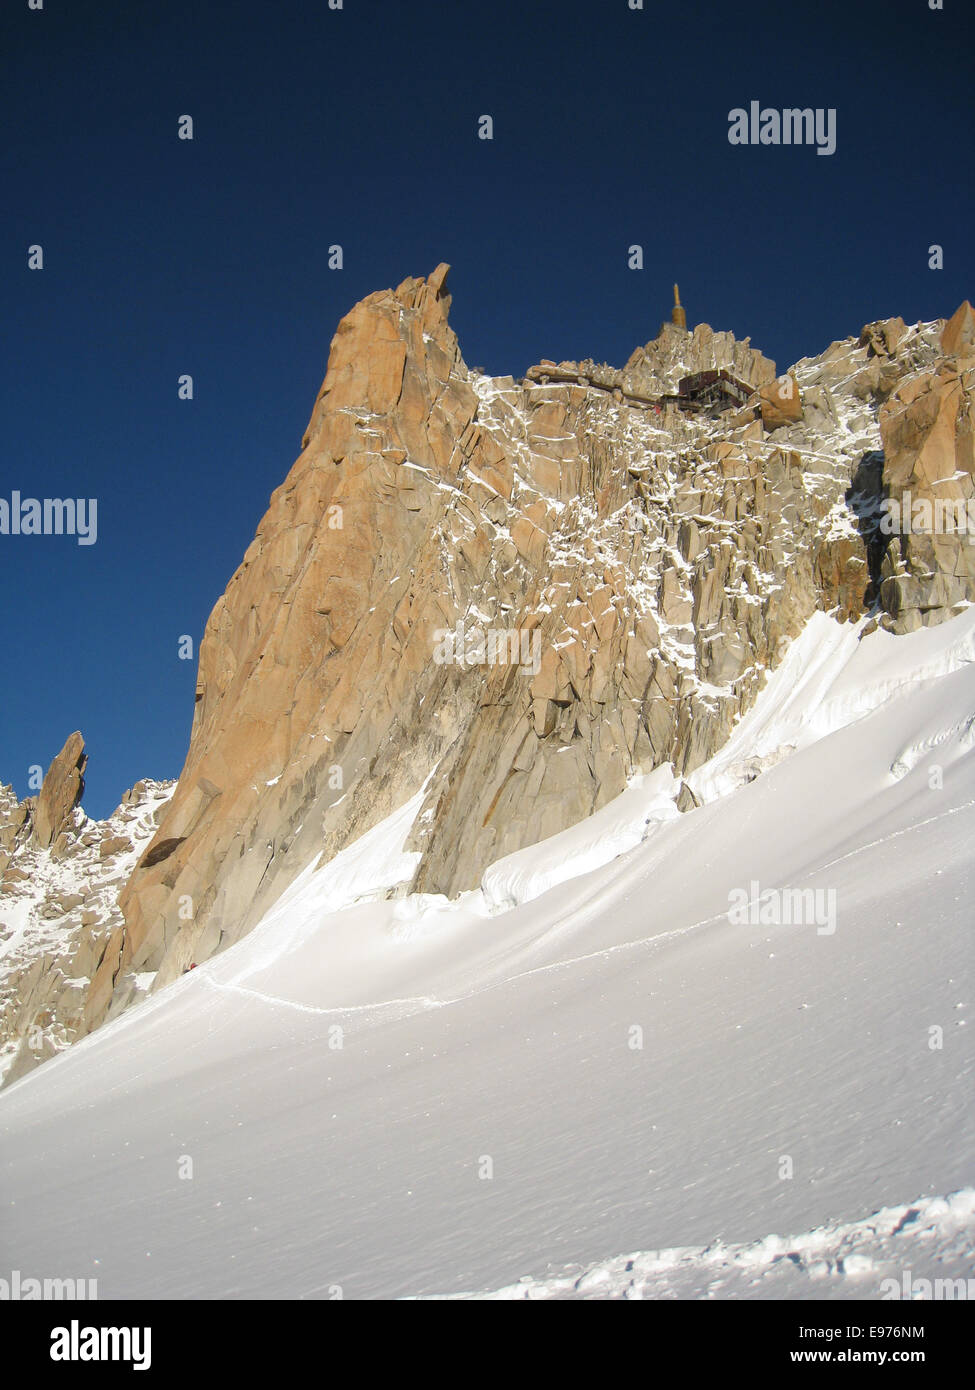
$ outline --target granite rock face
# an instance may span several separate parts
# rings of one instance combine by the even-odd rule
[[[901,550],[880,527],[885,494],[918,478],[930,487],[971,464],[971,374],[963,326],[942,342],[943,325],[879,321],[776,379],[776,364],[730,334],[669,324],[622,367],[546,360],[520,379],[488,377],[467,368],[448,320],[447,266],[368,297],[340,322],[300,452],[208,623],[201,649],[195,718],[185,767],[125,886],[85,994],[82,1027],[91,1029],[138,997],[140,980],[161,986],[247,933],[301,871],[329,858],[414,797],[418,805],[406,848],[417,856],[410,891],[453,895],[477,886],[490,863],[582,820],[622,791],[632,776],[669,762],[682,779],[715,753],[817,607],[846,622],[871,608],[900,631],[923,556]],[[746,408],[687,411],[672,399],[682,376],[723,368],[753,393]],[[957,554],[934,546],[922,621],[951,612],[960,592]],[[684,782],[677,806],[692,812],[695,800]]]
[[[46,848],[52,845],[67,823],[84,790],[84,772],[87,762],[87,756],[84,751],[84,740],[79,731],[71,734],[60,752],[52,762],[44,779],[33,814],[32,838],[37,847]]]
[[[765,429],[770,432],[781,426],[787,426],[797,422],[803,418],[803,408],[799,388],[794,376],[789,373],[782,377],[763,384],[759,392],[758,401],[762,423]]]
[[[942,336],[942,346],[946,356],[956,356],[970,359],[975,353],[975,312],[970,302],[965,300],[945,326]]]
[[[750,346],[750,340],[736,341],[731,332],[715,332],[708,324],[698,324],[690,333],[671,323],[664,323],[657,338],[634,351],[622,371],[624,388],[643,395],[663,394],[676,389],[681,376],[722,368],[746,385],[758,388],[773,380],[776,374],[775,363]]]
[[[946,326],[942,335],[943,359],[902,377],[880,410],[885,490],[896,526],[892,533],[886,576],[880,592],[890,628],[901,633],[947,620],[975,599],[975,318],[966,300]]]

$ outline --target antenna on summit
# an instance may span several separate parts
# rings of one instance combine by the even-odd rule
[[[685,330],[687,326],[686,313],[684,308],[680,302],[678,285],[675,283],[673,287],[674,293],[674,305],[671,312],[671,323],[676,326]]]

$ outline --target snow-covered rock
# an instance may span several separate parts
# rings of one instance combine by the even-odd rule
[[[39,797],[18,801],[11,788],[0,786],[0,969],[0,1080],[13,1081],[87,1032],[85,1014],[90,980],[103,956],[107,940],[123,921],[118,905],[119,891],[156,831],[159,817],[176,784],[149,780],[137,783],[110,818],[93,822],[75,802],[84,784],[67,776],[84,759],[81,734],[72,736],[45,779]],[[131,982],[118,992],[136,998],[140,986]],[[36,831],[40,814],[41,834]]]

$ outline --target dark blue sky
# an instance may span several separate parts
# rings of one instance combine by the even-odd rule
[[[467,363],[517,375],[541,357],[592,357],[618,364],[657,332],[678,279],[689,318],[746,335],[783,366],[878,317],[936,318],[971,296],[973,99],[971,0],[947,0],[941,13],[919,0],[795,0],[790,4],[656,3],[633,13],[625,0],[348,0],[335,12],[322,0],[199,4],[199,0],[46,0],[42,12],[5,0],[0,25],[3,119],[0,302],[4,343],[1,495],[98,497],[98,544],[81,548],[69,537],[0,536],[3,636],[0,672],[0,778],[26,794],[30,765],[46,765],[74,727],[85,732],[90,756],[86,809],[104,816],[138,777],[179,774],[191,724],[196,663],[177,659],[179,635],[198,636],[298,450],[338,319],[363,295],[450,261],[454,322]],[[731,147],[727,113],[756,99],[766,107],[836,107],[838,150],[828,158],[809,148]],[[477,118],[487,112],[496,122],[493,143],[476,139]],[[177,400],[177,377],[193,373],[195,400]],[[629,244],[643,244],[645,270],[627,269]],[[30,244],[44,246],[44,271],[26,269]],[[928,270],[929,244],[944,245],[945,269]],[[327,247],[343,245],[345,269],[328,271]],[[194,141],[177,140],[177,118],[193,115]]]

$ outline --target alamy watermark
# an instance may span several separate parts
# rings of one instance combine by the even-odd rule
[[[734,888],[729,893],[728,921],[734,925],[758,925],[762,926],[793,925],[815,925],[819,935],[832,935],[836,929],[836,889],[809,888],[761,889],[759,882],[752,880],[748,888]]]
[[[67,1326],[55,1327],[51,1333],[50,1359],[54,1361],[88,1362],[93,1361],[130,1361],[134,1371],[148,1370],[151,1366],[151,1327],[83,1326],[75,1319]]]
[[[753,99],[747,108],[734,108],[728,114],[729,127],[728,136],[729,143],[736,145],[815,145],[819,156],[831,155],[836,151],[836,108],[785,108],[780,111],[773,108],[762,108],[759,101]]]
[[[882,1301],[962,1301],[975,1300],[975,1278],[915,1278],[911,1270],[905,1269],[900,1280],[893,1277],[883,1279],[880,1285]]]
[[[967,535],[969,544],[975,544],[975,498],[963,499],[952,499],[916,497],[907,489],[900,499],[888,498],[883,500],[880,530],[886,536],[897,534],[918,534]]]
[[[18,1270],[13,1270],[9,1279],[0,1278],[0,1301],[97,1301],[97,1279],[51,1278],[40,1278],[25,1276]]]
[[[471,667],[483,665],[500,666],[507,665],[518,666],[523,674],[538,675],[541,661],[541,635],[538,630],[516,629],[482,629],[476,625],[468,629],[459,620],[454,629],[439,629],[435,631],[433,659],[437,665],[454,664]]]
[[[97,539],[97,499],[51,498],[40,499],[22,496],[20,492],[14,490],[9,501],[4,497],[0,497],[0,536],[15,535],[35,536],[74,535],[79,545],[93,545]]]

